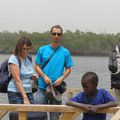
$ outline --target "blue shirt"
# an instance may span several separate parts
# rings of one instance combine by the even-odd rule
[[[104,89],[98,89],[98,91],[95,97],[91,99],[88,100],[87,97],[87,95],[83,92],[80,93],[76,96],[70,99],[71,100],[78,103],[88,104],[95,105],[104,104],[112,101],[115,102],[115,98],[113,98],[109,92]],[[100,113],[91,114],[89,113],[84,113],[83,115],[83,119],[81,120],[106,120],[106,114]]]
[[[34,71],[33,66],[30,60],[26,57],[24,60],[21,60],[20,75],[21,81],[26,92],[26,93],[30,93],[31,91],[31,86],[32,82],[31,78],[33,74]],[[19,91],[16,85],[14,80],[12,79],[14,78],[12,78],[8,86],[8,91],[16,92],[20,92]],[[8,63],[11,63],[17,65],[19,68],[19,64],[17,58],[16,59],[15,55],[11,55],[8,61]]]
[[[70,54],[68,50],[62,46],[59,46],[59,47],[55,53],[52,57],[50,61],[48,63],[43,69],[43,71],[52,81],[53,82],[57,80],[61,75],[63,75],[65,67],[66,68],[68,68],[73,66],[73,62]],[[53,46],[49,45],[46,45],[41,47],[40,47],[37,53],[35,62],[37,63],[35,64],[39,64],[40,67],[47,61],[50,56],[54,53],[55,49],[51,47]],[[47,89],[46,88],[47,86],[44,81],[43,78],[42,79],[39,75],[38,84],[39,88]]]

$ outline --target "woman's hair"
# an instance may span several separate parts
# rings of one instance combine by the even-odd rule
[[[89,80],[90,82],[90,83],[98,85],[98,77],[96,73],[94,72],[86,72],[82,77],[82,81],[85,80]]]
[[[22,48],[24,45],[32,47],[32,44],[29,38],[24,36],[23,36],[19,38],[16,45],[15,49],[14,54],[19,56],[22,51]]]
[[[61,33],[63,34],[63,30],[61,26],[59,25],[55,25],[51,27],[50,33],[52,33],[53,28],[61,29]]]

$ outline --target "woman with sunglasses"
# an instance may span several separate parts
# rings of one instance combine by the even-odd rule
[[[46,94],[46,89],[49,83],[53,83],[55,86],[59,86],[65,78],[69,75],[71,71],[71,67],[73,66],[73,62],[69,51],[64,47],[61,44],[60,46],[61,37],[62,39],[63,30],[61,26],[60,25],[56,25],[52,27],[50,31],[51,35],[51,43],[47,45],[40,47],[37,53],[36,59],[35,62],[35,69],[36,71],[39,75],[38,82],[38,86],[39,90],[35,93],[35,102],[38,104],[55,104],[57,105],[62,104],[62,101],[57,101],[57,100],[53,98],[54,99],[49,99]],[[50,120],[59,120],[59,115],[61,114],[52,112],[51,114],[50,112]],[[46,62],[50,57],[51,56],[52,56],[50,60],[49,61],[46,66],[44,65]],[[44,120],[48,119],[47,118],[47,114],[46,113],[46,117]],[[42,67],[45,66],[44,68]]]
[[[18,39],[17,44],[14,51],[14,54],[13,54],[9,57],[8,64],[9,69],[10,73],[12,76],[12,78],[8,86],[8,99],[10,104],[33,104],[34,102],[32,91],[31,92],[32,79],[37,80],[37,79],[33,74],[34,71],[30,56],[28,56],[30,51],[32,48],[32,44],[29,38],[23,36]],[[10,114],[10,120],[14,119],[13,118],[12,114]]]

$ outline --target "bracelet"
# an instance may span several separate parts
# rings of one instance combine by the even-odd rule
[[[63,80],[65,79],[65,78],[62,74]]]

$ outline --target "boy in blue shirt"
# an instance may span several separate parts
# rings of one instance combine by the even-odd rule
[[[87,112],[88,113],[83,113],[83,119],[81,120],[106,120],[106,114],[102,113],[96,113],[98,109],[112,107],[118,106],[117,105],[116,101],[115,103],[115,98],[112,97],[109,92],[104,89],[97,89],[98,81],[98,77],[96,73],[92,72],[88,72],[84,74],[82,78],[81,83],[83,88],[83,92],[81,92],[77,95],[69,100],[66,104],[70,106],[73,106],[82,108],[86,110]]]

